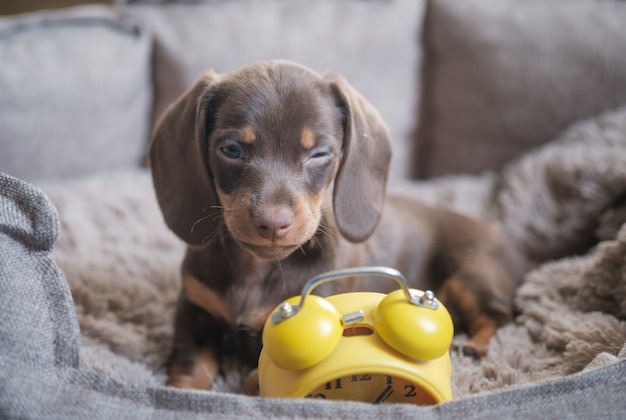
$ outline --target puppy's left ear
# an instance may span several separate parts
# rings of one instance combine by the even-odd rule
[[[217,215],[213,210],[219,203],[214,187],[207,161],[208,155],[206,144],[209,134],[209,124],[217,104],[217,86],[222,76],[210,70],[202,75],[195,85],[186,92],[166,110],[158,122],[153,134],[149,150],[150,166],[157,198],[165,220],[170,229],[189,245],[201,246],[217,227]]]
[[[343,78],[335,74],[328,74],[323,77],[329,82],[337,103],[343,114],[343,128],[344,134],[342,150],[342,160],[335,181],[333,200],[333,207],[337,225],[342,235],[352,242],[361,242],[367,239],[374,231],[379,223],[383,208],[387,181],[392,152],[391,140],[387,127],[379,113]]]

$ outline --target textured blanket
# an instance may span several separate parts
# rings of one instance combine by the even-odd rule
[[[471,176],[452,177],[405,185],[394,185],[391,189],[420,198],[434,205],[455,209],[499,225],[510,233],[536,264],[526,277],[516,296],[516,320],[497,331],[486,357],[478,361],[453,352],[453,392],[456,399],[565,376],[614,363],[626,356],[626,171],[626,108],[574,125],[559,138],[509,164],[502,172]],[[185,246],[164,226],[147,171],[137,170],[68,183],[41,186],[57,209],[60,220],[60,235],[52,254],[69,283],[80,331],[80,368],[132,386],[159,387],[165,382],[164,365],[170,346],[175,302],[180,288],[179,269]],[[237,394],[247,373],[232,360],[212,390]]]

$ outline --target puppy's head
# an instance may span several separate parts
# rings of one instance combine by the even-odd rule
[[[303,67],[283,61],[271,61],[257,64],[224,76],[209,72],[165,112],[154,133],[149,154],[155,189],[166,221],[172,230],[190,245],[201,245],[214,238],[223,219],[230,235],[244,248],[263,259],[283,259],[310,239],[318,231],[326,191],[333,185],[333,207],[336,223],[342,235],[352,242],[363,241],[372,234],[378,223],[383,205],[391,148],[387,129],[376,111],[341,77],[333,75],[320,76]]]

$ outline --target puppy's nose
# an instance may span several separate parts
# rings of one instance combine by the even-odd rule
[[[275,240],[285,237],[292,227],[294,222],[294,214],[289,208],[277,206],[267,209],[253,216],[255,226],[259,235],[264,239]]]

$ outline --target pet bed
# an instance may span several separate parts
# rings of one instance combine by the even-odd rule
[[[473,176],[458,176],[390,187],[432,204],[453,209],[490,221],[509,232],[535,263],[516,295],[516,321],[501,328],[491,342],[488,356],[477,361],[452,351],[454,401],[430,408],[399,404],[375,406],[361,403],[271,399],[238,395],[247,372],[233,360],[226,360],[224,373],[210,391],[187,391],[165,387],[165,362],[169,351],[175,303],[180,286],[179,269],[185,246],[166,228],[155,200],[149,173],[144,170],[117,173],[71,182],[33,186],[4,175],[0,176],[0,406],[4,417],[101,418],[192,418],[211,415],[217,418],[374,417],[464,418],[527,417],[618,417],[626,411],[626,206],[626,107],[576,124],[553,141],[509,164],[502,171]]]

